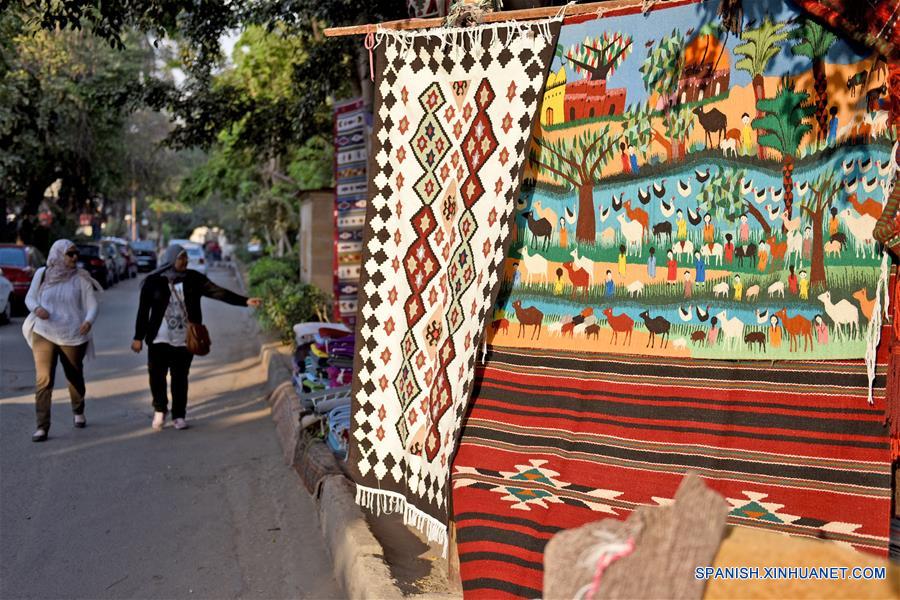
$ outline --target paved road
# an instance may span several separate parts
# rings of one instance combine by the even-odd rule
[[[188,415],[191,430],[152,432],[145,352],[135,356],[129,349],[139,284],[135,279],[105,291],[95,332],[98,359],[87,364],[87,429],[73,429],[63,373],[58,371],[50,439],[41,445],[29,441],[34,428],[33,369],[30,352],[20,333],[21,318],[0,329],[0,598],[332,598],[341,596],[319,533],[314,508],[293,471],[284,465],[262,392],[256,337],[249,310],[204,300],[204,314],[214,342],[211,354],[193,362]],[[227,271],[214,271],[211,278],[234,289],[237,284]]]

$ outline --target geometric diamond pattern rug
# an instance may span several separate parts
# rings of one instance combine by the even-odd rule
[[[377,512],[403,512],[405,522],[419,527],[432,540],[446,542],[449,465],[474,376],[475,359],[496,294],[525,153],[561,21],[556,19],[520,25],[496,24],[464,29],[380,34],[376,70],[379,74],[369,175],[369,198],[363,248],[353,392],[353,427],[349,463],[358,485],[357,502]]]

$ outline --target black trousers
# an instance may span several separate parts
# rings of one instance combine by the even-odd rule
[[[162,343],[148,345],[148,364],[149,378],[154,410],[158,412],[168,412],[167,380],[167,374],[171,374],[171,390],[172,402],[171,415],[173,419],[185,417],[186,411],[188,388],[188,377],[193,355],[185,348]]]

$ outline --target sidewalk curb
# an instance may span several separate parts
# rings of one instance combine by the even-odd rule
[[[308,443],[302,437],[299,423],[300,407],[292,388],[290,360],[281,350],[280,342],[267,342],[261,339],[260,360],[267,376],[266,395],[285,463],[293,468],[315,500],[320,529],[333,564],[334,575],[348,599],[397,599],[405,597],[396,585],[384,560],[384,549],[372,533],[360,508],[356,503],[353,485],[344,475],[330,450],[319,439]],[[244,266],[236,263],[231,266],[241,289],[246,294]],[[324,473],[317,482],[306,481],[302,475],[306,473]]]
[[[360,508],[356,503],[352,484],[344,475],[333,472],[341,470],[331,452],[304,452],[299,424],[299,410],[290,381],[291,374],[276,343],[263,344],[261,352],[261,360],[268,374],[270,391],[267,397],[286,464],[292,466],[299,475],[307,469],[331,472],[312,484],[318,488],[312,494],[316,502],[320,527],[333,563],[335,576],[348,598],[373,599],[403,598],[403,594],[396,586],[383,559],[383,548],[371,532]],[[319,465],[308,465],[305,461],[318,461]],[[320,440],[310,443],[325,447]],[[330,460],[331,464],[322,464]]]

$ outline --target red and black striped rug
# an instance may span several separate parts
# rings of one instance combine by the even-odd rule
[[[553,352],[494,347],[479,377],[453,469],[453,505],[464,589],[469,597],[540,597],[544,545],[555,532],[606,517],[623,519],[638,505],[668,504],[686,470],[696,471],[732,505],[729,523],[836,541],[870,552],[887,555],[890,523],[891,470],[888,440],[883,424],[886,357],[880,356],[874,406],[867,403],[867,371],[862,361],[753,363],[705,362]]]

